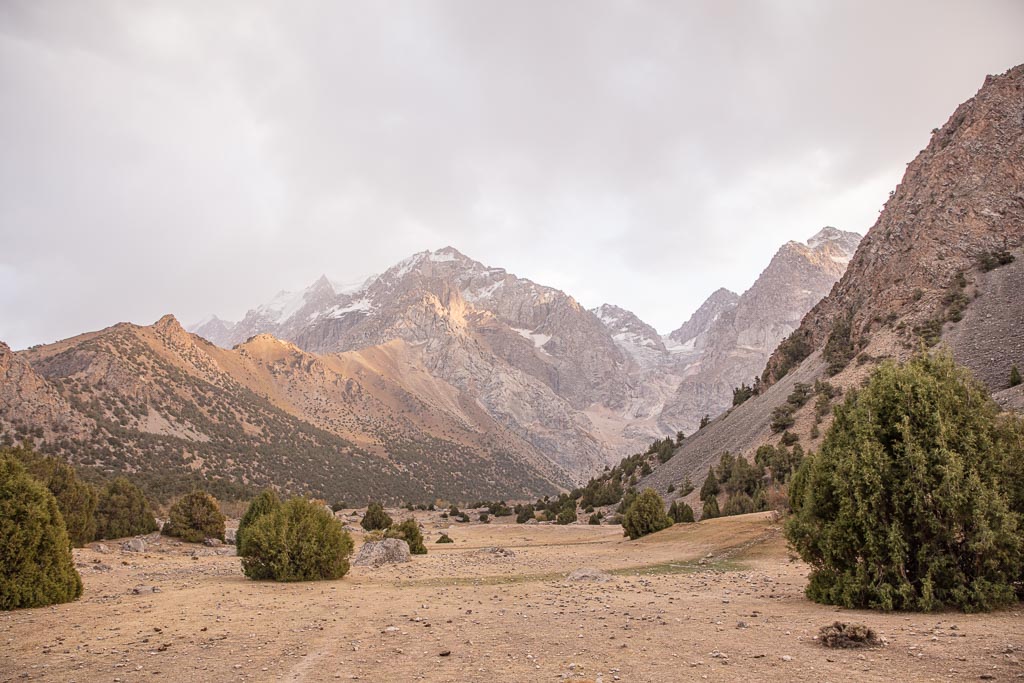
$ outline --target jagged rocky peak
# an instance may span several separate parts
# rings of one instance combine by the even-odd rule
[[[612,335],[613,339],[633,356],[637,350],[645,350],[662,352],[666,350],[664,342],[660,336],[654,328],[640,319],[637,315],[630,311],[615,305],[606,303],[590,311],[602,322]]]
[[[722,314],[735,308],[739,300],[739,295],[725,288],[719,288],[708,297],[683,325],[669,334],[667,338],[679,346],[687,345],[707,330]]]

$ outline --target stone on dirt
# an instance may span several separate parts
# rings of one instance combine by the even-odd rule
[[[380,566],[384,564],[410,562],[410,553],[408,544],[405,540],[391,538],[378,541],[369,541],[364,544],[353,562],[353,566]]]

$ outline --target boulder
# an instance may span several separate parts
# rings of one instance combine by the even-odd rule
[[[237,528],[226,528],[225,531],[225,542],[231,545],[235,545],[237,541],[236,542]]]
[[[353,562],[353,566],[371,566],[376,567],[384,564],[410,562],[410,556],[409,545],[405,540],[391,538],[378,541],[369,541],[364,544]]]
[[[214,538],[206,538],[203,542],[204,545],[208,547],[218,547],[224,544],[220,539]]]
[[[141,538],[133,538],[126,541],[122,544],[122,550],[129,552],[146,552],[146,542]]]

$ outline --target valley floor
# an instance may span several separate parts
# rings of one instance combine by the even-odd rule
[[[783,681],[1002,680],[1024,677],[1024,636],[1019,608],[981,616],[956,613],[903,615],[843,610],[812,604],[802,596],[807,567],[789,558],[778,526],[765,513],[679,526],[633,543],[624,539],[618,526],[451,525],[452,545],[434,545],[438,520],[426,521],[429,553],[406,564],[379,568],[355,567],[340,581],[293,584],[254,583],[242,577],[237,557],[216,554],[218,550],[158,538],[143,554],[91,548],[74,551],[85,583],[85,594],[77,603],[0,614],[0,681],[490,681],[588,680],[593,681]],[[872,650],[828,650],[813,639],[819,628],[836,620],[866,622],[888,641],[884,648]],[[605,583],[566,582],[567,573],[582,567],[600,568],[613,574]],[[156,587],[158,592],[132,592],[136,586]],[[491,550],[496,546],[513,551],[513,556]]]

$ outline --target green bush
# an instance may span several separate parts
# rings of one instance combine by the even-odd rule
[[[26,469],[14,459],[0,454],[0,610],[35,607],[71,601],[79,597],[83,591],[81,579],[74,567],[68,535],[55,498],[43,485],[27,473]]]
[[[1024,430],[1016,418],[1002,418],[984,389],[946,355],[920,355],[901,367],[889,361],[877,369],[863,390],[851,393],[835,411],[835,419],[817,455],[806,458],[791,485],[790,498],[795,512],[786,525],[787,539],[813,570],[805,593],[814,601],[848,607],[928,611],[952,606],[967,611],[990,609],[1013,602],[1024,578],[1021,529],[1024,500],[1019,479],[1024,470]]]
[[[155,531],[159,528],[148,502],[140,489],[124,477],[116,477],[100,492],[96,512],[96,537],[102,539],[114,539],[150,533]]]
[[[1015,364],[1011,366],[1009,381],[1009,387],[1014,387],[1020,385],[1022,382],[1022,377],[1018,368]]]
[[[625,514],[622,523],[626,534],[631,539],[636,539],[672,526],[672,520],[666,515],[663,501],[653,489],[647,488],[642,491],[633,502]]]
[[[392,518],[387,514],[379,503],[371,502],[368,506],[366,513],[361,521],[361,525],[366,531],[381,530],[385,530],[391,527],[393,523]],[[457,511],[450,514],[458,514],[457,508],[452,508]]]
[[[601,523],[602,515],[600,511],[598,511],[591,514],[588,520],[588,525],[600,525]]]
[[[327,580],[343,577],[349,570],[349,557],[353,550],[353,541],[339,521],[320,504],[303,498],[293,498],[269,512],[257,518],[248,529],[246,543],[249,554],[242,558],[242,568],[247,577],[258,580],[291,581]]]
[[[674,501],[671,505],[668,512],[668,516],[675,523],[691,523],[695,521],[693,509],[687,504],[679,501]]]
[[[236,534],[237,555],[244,556],[249,554],[246,538],[248,531],[255,522],[264,515],[274,511],[282,505],[277,493],[267,488],[251,501],[240,521]]]
[[[162,533],[169,536],[176,537],[188,542],[200,542],[208,538],[225,539],[225,519],[215,498],[204,491],[194,491],[180,498],[170,509],[168,522],[164,526]]]
[[[739,492],[729,496],[721,511],[721,516],[731,516],[751,513],[756,511],[757,507],[751,496],[744,492]]]
[[[79,478],[72,466],[54,457],[42,455],[25,446],[19,446],[6,451],[21,463],[30,475],[45,485],[54,496],[64,521],[70,541],[74,547],[81,547],[96,539],[96,509],[98,496],[94,487]]]
[[[520,524],[524,523],[535,518],[535,510],[533,506],[529,504],[517,506],[516,511],[516,522]]]
[[[442,533],[435,543],[441,544],[446,543],[451,543],[455,542],[445,533]]]
[[[702,511],[702,520],[716,518],[720,516],[719,506],[716,497],[709,497],[704,503]]]
[[[392,525],[385,534],[385,538],[396,538],[404,540],[408,543],[411,554],[427,554],[427,549],[425,546],[422,534],[418,524],[413,518],[409,518],[399,524]]]
[[[485,523],[489,523],[490,519],[490,516],[488,512],[481,512],[478,517],[478,521]]]
[[[706,501],[710,498],[715,497],[720,491],[720,487],[713,468],[710,469],[700,492],[699,497],[701,501]]]
[[[575,500],[569,499],[563,503],[556,516],[555,520],[557,525],[565,525],[577,522],[577,510]]]

